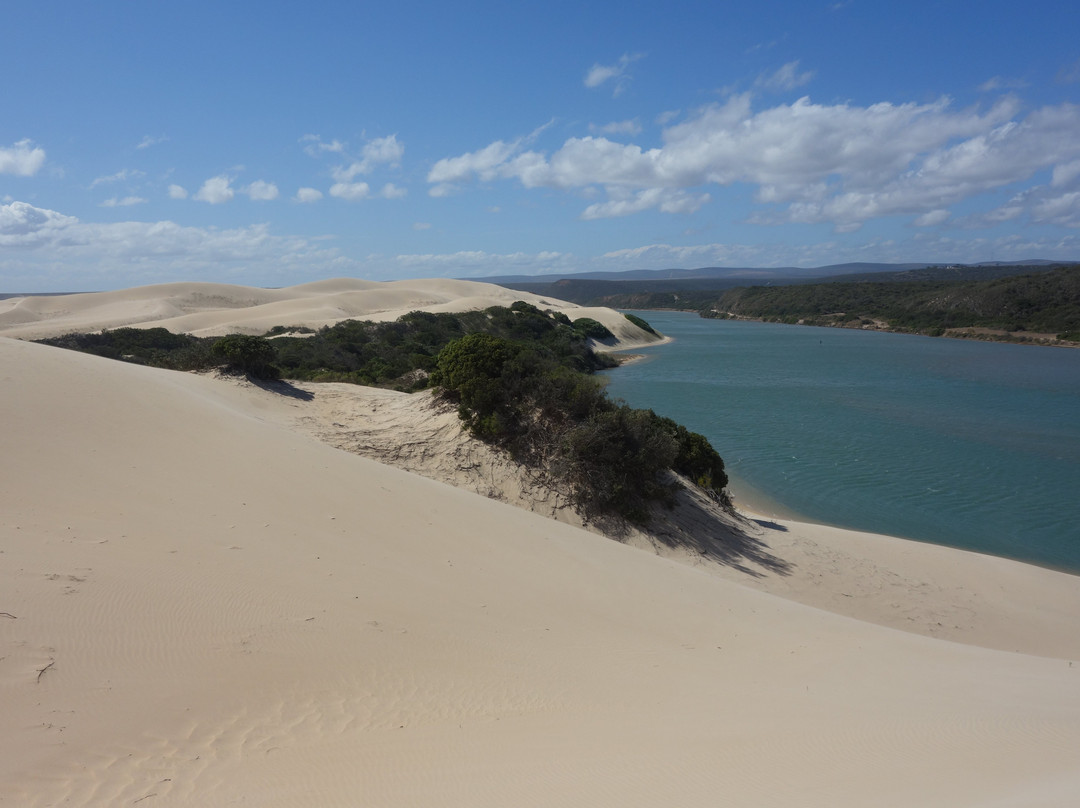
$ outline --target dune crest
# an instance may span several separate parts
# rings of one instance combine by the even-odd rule
[[[618,338],[609,348],[623,349],[656,342],[658,338],[634,325],[613,309],[589,308],[481,282],[447,279],[432,279],[377,282],[343,277],[278,289],[270,289],[201,282],[163,284],[110,292],[0,299],[0,336],[35,340],[75,332],[89,332],[121,327],[163,327],[175,333],[188,333],[198,336],[219,336],[229,333],[262,334],[275,326],[303,326],[317,329],[347,319],[392,321],[411,311],[458,312],[509,305],[520,299],[544,309],[564,311],[572,320],[588,316],[605,324]]]

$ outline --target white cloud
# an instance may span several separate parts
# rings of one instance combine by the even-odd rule
[[[340,182],[332,185],[329,191],[330,195],[334,197],[352,201],[361,199],[368,198],[370,194],[370,188],[368,184],[364,182]]]
[[[113,197],[101,203],[100,207],[120,207],[131,206],[141,204],[145,204],[148,200],[144,198],[136,196],[128,196],[121,198]]]
[[[194,199],[212,204],[220,204],[233,200],[235,192],[231,185],[232,179],[225,175],[218,175],[205,181],[199,191],[194,195]]]
[[[274,235],[266,224],[230,229],[180,226],[172,221],[92,223],[17,201],[0,207],[0,264],[5,287],[13,279],[39,287],[66,290],[78,288],[116,288],[116,284],[133,285],[170,280],[209,280],[271,285],[293,282],[302,275],[313,279],[360,273],[361,264],[303,238]]]
[[[614,65],[605,65],[595,64],[587,71],[584,81],[584,86],[588,88],[596,88],[610,81],[614,82],[613,95],[617,97],[623,93],[628,85],[630,77],[628,72],[630,65],[642,58],[643,54],[624,54]]]
[[[382,138],[377,138],[370,141],[362,147],[361,158],[352,162],[346,166],[337,166],[332,171],[333,178],[340,183],[351,183],[357,176],[369,174],[376,166],[387,165],[392,167],[399,165],[404,153],[404,145],[396,140],[396,135],[392,135]]]
[[[851,262],[947,262],[970,263],[988,260],[991,255],[1002,261],[1030,259],[1034,256],[1055,260],[1074,260],[1080,253],[1080,237],[1053,238],[1024,240],[1013,236],[990,239],[977,238],[960,240],[938,235],[930,231],[921,232],[907,240],[875,239],[859,242],[833,240],[801,245],[772,241],[760,244],[715,243],[684,246],[658,243],[611,251],[588,263],[588,268],[597,270],[634,268],[657,269],[715,266],[754,268],[797,267],[812,267]]]
[[[313,203],[323,198],[322,192],[314,188],[306,187],[300,187],[297,192],[294,200],[301,203]]]
[[[243,190],[253,201],[270,201],[278,198],[279,192],[276,184],[269,182],[259,180],[253,182],[246,186]]]
[[[1037,201],[1034,205],[1032,211],[1032,217],[1035,221],[1054,224],[1072,228],[1080,227],[1080,191],[1072,191],[1065,193],[1047,197]]]
[[[157,136],[145,135],[135,149],[143,150],[159,143],[165,142],[169,139],[165,136]]]
[[[1051,185],[1054,187],[1063,187],[1072,184],[1080,175],[1080,159],[1055,166],[1052,173]]]
[[[114,174],[95,178],[91,183],[89,187],[91,189],[103,184],[133,180],[145,176],[144,171],[124,169]]]
[[[656,208],[665,213],[693,213],[710,200],[709,194],[688,194],[680,190],[656,188],[630,193],[620,188],[612,188],[609,193],[612,198],[605,202],[588,206],[581,215],[582,219],[587,220],[625,216]]]
[[[538,272],[566,271],[572,267],[573,256],[567,253],[548,251],[533,254],[521,252],[502,254],[475,250],[440,254],[406,254],[395,256],[393,260],[394,266],[407,271],[414,276],[436,276],[449,275],[482,277],[486,275],[503,274],[508,270]]]
[[[936,209],[918,216],[913,223],[915,226],[924,227],[935,226],[943,223],[949,219],[951,215],[949,211],[945,209]]]
[[[444,158],[437,161],[428,174],[428,182],[443,185],[465,181],[475,175],[484,181],[489,181],[497,177],[507,161],[519,148],[522,142],[520,139],[511,143],[496,141],[477,151],[450,158]]]
[[[1010,90],[1023,89],[1027,87],[1028,83],[1021,79],[994,76],[986,81],[979,85],[977,89],[982,92],[990,92],[1008,89]]]
[[[77,218],[64,215],[52,210],[39,208],[21,201],[14,201],[8,204],[0,205],[0,247],[31,247],[54,238],[61,232],[78,222]]]
[[[10,147],[0,147],[0,174],[12,174],[18,176],[32,176],[37,173],[45,162],[46,156],[44,149],[33,145],[31,140],[24,139],[17,142]]]
[[[611,135],[638,135],[641,131],[641,124],[636,120],[625,120],[601,125],[589,124],[589,131],[594,134]]]
[[[412,229],[416,231],[423,231],[431,229],[432,225],[426,222],[413,222]]]
[[[176,184],[170,184],[168,187],[168,194],[171,199],[186,199],[188,195],[187,190],[181,186]]]
[[[812,79],[814,75],[813,71],[798,72],[799,61],[795,60],[784,65],[773,73],[760,75],[755,82],[755,86],[767,90],[788,91],[808,84]]]
[[[822,105],[805,98],[754,112],[749,93],[703,107],[686,120],[663,130],[663,144],[649,148],[598,137],[569,138],[552,155],[525,149],[523,141],[496,141],[477,151],[438,161],[428,175],[432,196],[443,195],[471,180],[517,179],[525,188],[545,187],[584,192],[601,186],[609,198],[588,207],[586,218],[625,214],[655,207],[673,212],[692,212],[704,202],[699,189],[743,183],[756,187],[756,200],[766,208],[750,216],[752,223],[826,222],[847,233],[871,219],[895,215],[920,216],[1007,185],[1030,179],[1036,172],[1062,166],[1059,175],[1073,174],[1072,164],[1080,158],[1080,106],[1066,104],[1033,110],[1022,118],[1018,100],[1007,96],[986,109],[954,109],[948,99],[926,104]]]
[[[408,193],[407,189],[397,186],[392,183],[386,183],[380,192],[380,196],[386,199],[400,199],[406,197]]]
[[[324,143],[319,135],[309,134],[300,138],[300,142],[305,144],[303,148],[305,152],[311,156],[317,156],[323,152],[340,153],[344,151],[344,144],[335,139],[329,143]]]

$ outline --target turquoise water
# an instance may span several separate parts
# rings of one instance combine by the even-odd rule
[[[751,501],[762,494],[792,513],[815,521],[964,548],[1080,572],[1080,350],[1031,347],[871,332],[704,319],[677,311],[639,313],[675,342],[642,350],[647,359],[608,372],[609,393],[637,407],[649,407],[705,435],[725,459],[737,499],[743,490]]]

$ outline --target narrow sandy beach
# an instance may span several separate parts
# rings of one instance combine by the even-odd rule
[[[797,522],[749,523],[752,548],[728,563],[671,551],[666,558],[510,504],[507,492],[456,487],[357,455],[362,446],[330,445],[344,434],[381,434],[409,462],[407,435],[440,429],[411,402],[388,395],[301,398],[231,381],[133,366],[0,337],[0,452],[0,804],[15,806],[463,806],[792,806],[1068,806],[1080,791],[1080,645],[1075,627],[1080,579],[1000,559]],[[357,415],[354,428],[324,432],[343,412]]]

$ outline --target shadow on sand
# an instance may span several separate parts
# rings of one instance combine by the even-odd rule
[[[787,530],[782,525],[747,518],[731,511],[693,486],[686,485],[676,495],[674,508],[659,508],[654,511],[652,522],[643,530],[653,541],[670,548],[687,550],[756,578],[761,578],[767,574],[790,575],[794,565],[773,553],[763,538],[766,530]]]
[[[278,380],[274,381],[257,379],[249,376],[248,379],[253,385],[263,390],[284,396],[304,401],[310,401],[314,399],[314,394],[296,387],[287,381]]]

